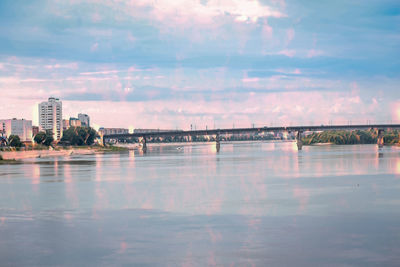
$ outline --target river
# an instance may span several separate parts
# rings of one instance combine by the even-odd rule
[[[0,165],[0,266],[278,266],[398,266],[400,262],[400,147],[386,147],[378,149],[376,145],[320,146],[305,146],[302,151],[297,151],[295,142],[237,142],[221,144],[221,150],[218,154],[213,143],[162,145],[150,145],[145,155],[139,150],[112,154],[74,155],[63,157],[27,159],[24,164]]]

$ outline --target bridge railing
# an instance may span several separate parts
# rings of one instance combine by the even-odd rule
[[[225,134],[255,133],[256,132],[269,132],[292,131],[314,131],[337,130],[362,130],[374,128],[379,129],[387,129],[391,128],[396,129],[400,129],[400,124],[360,124],[356,125],[350,124],[345,125],[314,125],[292,126],[286,126],[268,127],[268,126],[249,128],[234,128],[216,129],[198,130],[186,131],[178,130],[180,131],[158,132],[136,133],[124,134],[120,134],[104,135],[103,138],[107,139],[129,137],[154,137],[177,136],[193,136]]]

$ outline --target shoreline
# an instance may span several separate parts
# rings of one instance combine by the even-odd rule
[[[118,147],[75,147],[71,148],[66,148],[51,150],[37,150],[15,151],[0,151],[0,155],[1,155],[3,159],[3,163],[21,160],[34,158],[57,157],[63,157],[73,155],[88,155],[100,153],[112,152],[116,152],[127,151],[127,149]]]
[[[80,147],[64,148],[60,148],[53,150],[35,150],[13,151],[0,151],[0,156],[4,159],[0,160],[0,164],[10,164],[17,163],[25,159],[39,158],[54,157],[64,157],[74,155],[88,155],[101,153],[120,152],[128,151],[134,149],[138,149],[141,147],[137,144],[131,144],[133,145],[128,145],[105,147]],[[186,146],[195,144],[210,143],[214,142],[190,142],[178,143],[180,142],[163,143],[148,143],[147,146],[156,146],[175,145]],[[331,143],[315,143],[311,144],[305,144],[302,146],[326,146],[330,145],[334,146],[337,144]],[[383,146],[391,146],[400,147],[400,144],[386,144]],[[374,145],[372,144],[340,144],[343,145]],[[296,142],[293,140],[283,140],[283,142]],[[260,140],[255,140],[256,142]]]

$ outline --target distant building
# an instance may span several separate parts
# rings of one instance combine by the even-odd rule
[[[101,127],[98,132],[99,132],[100,135],[104,135],[119,134],[127,134],[129,133],[129,129],[119,128],[105,128]]]
[[[32,137],[36,136],[39,132],[39,127],[37,126],[32,126]]]
[[[70,126],[70,121],[65,119],[63,119],[62,122],[63,127],[63,131],[66,131]]]
[[[72,116],[69,120],[69,126],[72,127],[79,127],[81,126],[81,122],[78,118],[74,118]]]
[[[62,102],[56,98],[50,97],[47,102],[43,102],[39,104],[39,127],[41,131],[45,131],[50,130],[53,134],[53,138],[56,140],[60,140],[62,136],[63,131],[62,118]]]
[[[6,138],[7,138],[11,135],[18,135],[21,141],[23,142],[27,142],[32,141],[32,121],[23,119],[19,120],[14,118],[12,119],[0,120],[0,131],[2,136]]]
[[[80,119],[81,125],[81,126],[86,127],[90,127],[90,117],[86,114],[79,113],[78,116],[79,121]]]

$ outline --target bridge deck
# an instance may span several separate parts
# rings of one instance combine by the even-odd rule
[[[191,136],[212,135],[216,135],[248,133],[267,132],[294,131],[294,132],[301,131],[313,131],[336,130],[355,130],[378,129],[400,129],[400,124],[373,124],[369,125],[331,125],[309,126],[266,127],[250,128],[243,128],[221,129],[202,130],[186,131],[159,131],[144,133],[117,134],[105,135],[102,137],[105,139],[124,138],[153,137],[178,136]]]

